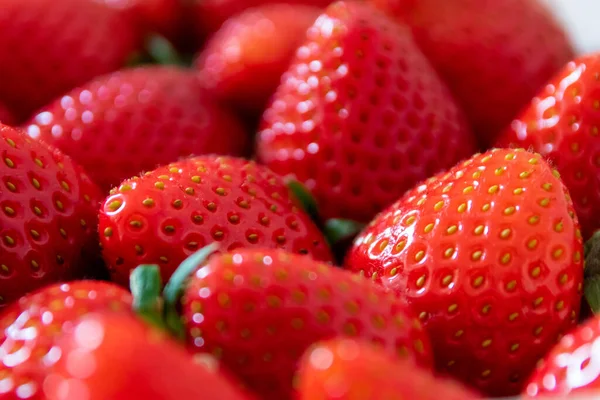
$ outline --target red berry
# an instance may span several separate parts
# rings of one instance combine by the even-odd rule
[[[50,283],[79,276],[88,276],[93,273],[91,269],[99,255],[97,232],[97,211],[100,198],[100,191],[73,161],[58,151],[40,142],[31,141],[23,132],[0,124],[0,149],[2,153],[0,164],[0,255],[0,307],[28,292]]]
[[[242,159],[212,156],[206,156],[187,159],[161,167],[141,177],[126,181],[103,202],[100,214],[100,230],[105,259],[111,270],[113,280],[127,286],[130,270],[141,264],[160,264],[163,282],[166,282],[179,263],[188,256],[204,246],[215,241],[219,242],[223,251],[229,251],[242,247],[275,247],[298,253],[309,254],[318,260],[331,261],[331,255],[323,236],[307,215],[296,206],[295,200],[281,179],[266,168]]]
[[[309,30],[289,69],[284,75],[270,106],[263,115],[262,128],[258,137],[257,158],[278,174],[294,176],[313,192],[325,218],[345,218],[366,222],[418,182],[472,154],[474,142],[460,111],[433,69],[415,44],[407,28],[396,23],[371,6],[358,2],[337,2],[328,7]]]
[[[564,332],[576,323],[580,307],[583,272],[583,248],[579,226],[568,191],[556,174],[539,155],[523,151],[495,150],[461,163],[447,173],[430,179],[407,194],[373,221],[356,240],[346,262],[347,268],[362,273],[392,290],[411,304],[430,334],[439,371],[449,373],[490,395],[500,396],[518,393],[537,362]]]
[[[10,125],[12,124],[14,120],[10,112],[7,107],[1,104],[0,105],[0,122],[1,124]]]
[[[182,301],[183,318],[186,326],[187,341],[191,351],[210,353],[219,358],[223,366],[234,373],[265,399],[285,399],[291,397],[294,372],[301,354],[314,342],[340,335],[357,337],[379,344],[386,352],[416,361],[420,365],[429,367],[431,362],[429,342],[417,319],[412,317],[405,304],[394,296],[361,277],[312,260],[308,257],[290,254],[280,250],[256,250],[244,249],[220,256],[215,256],[191,278]]]
[[[139,173],[192,154],[199,155],[209,153],[239,155],[246,155],[249,145],[248,135],[236,120],[235,116],[210,100],[202,90],[199,81],[194,73],[172,67],[142,67],[116,72],[96,79],[68,93],[39,112],[27,125],[27,131],[30,137],[43,140],[59,148],[80,163],[97,183],[106,190]]]

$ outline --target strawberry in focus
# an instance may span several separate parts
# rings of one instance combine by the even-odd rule
[[[57,96],[94,77],[121,68],[140,47],[141,33],[128,11],[120,7],[113,7],[108,2],[88,0],[0,0],[0,74],[2,81],[0,92],[0,101],[10,106],[19,122],[29,117],[35,110],[51,101]]]
[[[600,209],[597,205],[600,201],[600,146],[600,102],[597,97],[600,86],[600,53],[584,56],[568,63],[540,92],[523,112],[500,137],[497,146],[530,148],[540,153],[556,166],[571,194],[582,228],[584,238],[589,238],[595,230],[600,228]]]
[[[27,125],[26,129],[30,137],[42,140],[60,149],[82,165],[93,179],[107,192],[122,181],[143,171],[150,170],[185,156],[211,153],[242,156],[248,152],[250,146],[248,135],[234,115],[212,101],[203,91],[195,73],[174,67],[152,66],[119,71],[96,79],[66,94],[40,111]]]
[[[250,398],[239,390],[226,378],[199,365],[194,364],[191,357],[162,333],[141,323],[133,318],[123,315],[94,313],[82,317],[61,339],[57,345],[57,359],[43,379],[43,393],[47,399],[76,400],[145,400],[150,399],[173,400],[191,399],[224,400],[249,400]]]
[[[446,372],[491,396],[504,396],[519,393],[536,363],[554,344],[559,336],[576,324],[580,307],[583,273],[583,245],[578,223],[568,191],[552,168],[539,155],[520,150],[494,150],[470,159],[416,187],[374,220],[356,240],[346,260],[346,268],[370,277],[406,300],[419,316],[431,337],[438,371]]]
[[[247,10],[227,21],[212,37],[196,61],[196,65],[200,72],[204,85],[215,95],[241,109],[255,113],[263,110],[279,83],[281,75],[286,71],[297,47],[304,39],[305,32],[320,13],[320,9],[316,7],[285,4],[271,4]]]
[[[408,29],[396,23],[372,6],[358,2],[336,2],[328,7],[308,30],[305,41],[297,51],[294,61],[283,77],[269,108],[264,113],[257,145],[257,159],[279,174],[293,176],[311,190],[317,201],[324,218],[340,218],[366,222],[418,182],[470,156],[474,150],[474,140],[460,111],[433,69],[415,44]]]
[[[428,340],[418,320],[412,316],[404,303],[364,278],[313,260],[309,257],[291,254],[278,249],[243,249],[210,258],[190,279],[181,301],[183,321],[190,351],[212,354],[220,360],[223,366],[231,371],[265,399],[287,399],[293,395],[292,382],[297,363],[304,351],[314,342],[341,335],[361,338],[378,344],[387,352],[411,360],[424,367],[430,367],[432,357]]]
[[[206,156],[186,159],[159,168],[141,177],[125,181],[104,202],[101,208],[99,228],[104,257],[111,271],[113,281],[127,286],[130,270],[141,264],[158,264],[161,269],[163,282],[167,281],[177,266],[188,256],[213,241],[219,242],[224,252],[243,247],[278,247],[295,253],[310,254],[317,260],[331,261],[331,254],[323,236],[307,215],[298,208],[295,201],[282,179],[264,167],[243,159],[215,156]]]
[[[101,194],[99,190],[78,165],[60,152],[41,143],[32,141],[22,131],[0,124],[0,147],[2,158],[0,165],[0,177],[2,188],[0,192],[0,308],[28,292],[53,282],[94,274],[92,268],[99,257],[97,230],[97,212]]]
[[[370,344],[352,339],[345,338],[331,340],[314,345],[306,352],[300,364],[298,375],[299,400],[386,400],[390,399],[447,400],[474,400],[480,398],[455,382],[437,379],[428,371],[417,368],[411,362],[399,361]]]
[[[573,49],[563,29],[553,16],[545,3],[537,0],[369,0],[411,27],[417,43],[448,85],[466,113],[473,128],[483,146],[492,145],[498,134],[509,125],[511,120],[549,79],[573,56]]]
[[[114,284],[96,281],[75,281],[70,283],[51,285],[21,298],[3,310],[0,316],[0,395],[12,398],[40,398],[33,395],[39,395],[43,385],[43,376],[47,374],[47,370],[60,356],[60,350],[55,346],[59,337],[73,328],[73,324],[84,314],[101,311],[130,313],[132,300],[128,291]],[[26,392],[30,396],[20,396]]]

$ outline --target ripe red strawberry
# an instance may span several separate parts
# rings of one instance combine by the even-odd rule
[[[30,137],[43,140],[59,148],[80,163],[90,175],[106,192],[123,180],[146,170],[150,170],[185,156],[210,153],[238,155],[246,155],[249,145],[248,135],[233,115],[210,100],[202,90],[196,75],[192,72],[172,67],[142,67],[119,71],[96,79],[72,91],[40,111],[27,125],[27,131]]]
[[[7,125],[11,125],[13,122],[13,118],[10,111],[9,112],[8,108],[1,104],[0,105],[0,123]]]
[[[30,395],[35,388],[38,392],[39,398],[73,400],[144,400],[151,399],[172,400],[200,398],[206,399],[241,400],[248,398],[236,389],[227,379],[199,365],[195,365],[187,353],[170,341],[162,334],[129,316],[114,314],[93,313],[82,317],[56,341],[53,355],[47,359],[48,365],[42,370],[28,370],[27,366],[15,369],[15,375],[28,372],[37,375],[41,385],[21,386],[22,390],[18,398],[29,398],[21,394]]]
[[[0,124],[0,148],[2,155],[0,166],[1,187],[0,192],[0,307],[28,292],[49,283],[91,273],[90,267],[99,255],[97,237],[97,211],[100,198],[100,191],[73,161],[58,151],[38,142],[31,141],[23,132]]]
[[[104,201],[100,213],[100,233],[105,259],[111,270],[112,280],[127,286],[130,270],[141,264],[160,264],[163,282],[166,282],[177,266],[188,256],[207,244],[217,240],[225,252],[241,247],[276,247],[299,253],[309,254],[319,260],[330,261],[331,255],[323,236],[307,215],[297,207],[294,199],[281,179],[266,168],[242,159],[216,156],[206,156],[187,159],[157,169],[141,177],[126,181]]]
[[[522,113],[500,137],[497,144],[504,147],[513,146],[535,149],[552,162],[560,172],[563,179],[572,194],[577,214],[581,223],[584,237],[589,238],[594,231],[600,227],[600,209],[596,206],[600,201],[600,180],[597,172],[600,165],[600,139],[599,135],[600,113],[600,103],[598,99],[598,90],[600,90],[600,53],[582,57],[567,64],[563,70],[554,77]]]
[[[120,68],[139,47],[140,31],[126,10],[119,7],[113,7],[108,2],[88,0],[0,0],[0,75],[2,79],[0,90],[0,101],[10,105],[19,120],[25,119],[34,111],[64,92],[97,76]]]
[[[595,398],[600,390],[600,371],[598,367],[600,360],[600,352],[599,348],[600,338],[600,317],[594,317],[563,337],[560,341],[545,357],[529,380],[524,393],[531,397],[554,397],[572,395],[582,395],[590,394],[590,399]]]
[[[449,373],[490,395],[509,395],[519,392],[538,359],[554,344],[558,336],[573,326],[579,314],[583,272],[583,248],[577,220],[568,191],[557,175],[539,155],[520,150],[494,150],[473,158],[415,188],[378,217],[356,240],[345,264],[350,270],[363,273],[397,293],[412,305],[431,335],[438,370]]]
[[[188,11],[194,21],[194,27],[199,37],[205,37],[217,31],[226,20],[240,13],[249,8],[262,6],[264,5],[283,2],[279,0],[203,0],[205,1],[191,3],[188,7]],[[318,7],[326,7],[332,0],[287,0],[283,3],[294,5],[306,5]]]
[[[20,299],[2,311],[0,318],[0,387],[0,395],[15,399],[26,398],[43,398],[33,396],[42,390],[43,383],[40,379],[40,372],[45,372],[61,355],[60,349],[55,347],[58,339],[64,332],[70,331],[77,320],[86,313],[109,310],[115,312],[129,313],[131,309],[131,295],[125,290],[114,284],[96,281],[77,281],[66,284],[57,284],[46,287]],[[27,392],[28,396],[20,395]]]
[[[142,18],[142,22],[147,32],[155,32],[170,38],[176,38],[181,20],[182,16],[182,5],[180,0],[133,0],[132,5],[133,10]]]
[[[190,280],[182,300],[182,313],[190,351],[210,353],[219,358],[223,366],[236,374],[251,388],[267,399],[285,399],[291,397],[292,381],[296,365],[303,352],[314,342],[340,335],[357,337],[380,344],[387,352],[405,357],[427,367],[432,363],[429,342],[418,320],[410,315],[405,305],[393,294],[385,291],[363,278],[315,261],[306,256],[295,255],[276,249],[243,249],[219,256],[213,256],[204,267],[200,268]]]
[[[416,41],[448,85],[466,113],[482,145],[490,146],[502,129],[509,125],[511,120],[552,75],[573,56],[573,50],[563,30],[551,14],[543,1],[535,0],[369,0],[412,27]]]
[[[313,192],[325,218],[343,218],[366,222],[418,182],[472,154],[474,141],[458,109],[434,71],[413,41],[409,31],[367,4],[356,2],[336,2],[329,7],[308,31],[306,42],[299,48],[290,69],[286,72],[270,106],[263,115],[262,130],[259,134],[257,152],[259,160],[281,175],[293,175]]]
[[[305,354],[300,365],[298,381],[299,400],[360,400],[367,399],[374,400],[397,399],[438,400],[476,400],[477,396],[456,383],[437,379],[428,371],[417,368],[410,362],[400,361],[380,350],[370,344],[352,339],[345,338],[327,341],[316,344]]]
[[[261,112],[278,85],[282,74],[286,71],[297,47],[303,41],[306,31],[320,13],[320,9],[312,6],[283,4],[269,4],[264,6],[250,9],[228,20],[211,39],[196,62],[204,84],[219,97],[245,110]]]

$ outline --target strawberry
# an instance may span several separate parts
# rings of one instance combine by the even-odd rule
[[[284,2],[277,0],[204,0],[193,2],[189,5],[187,11],[191,16],[194,21],[194,27],[199,37],[206,37],[217,31],[225,21],[231,18],[247,9],[275,3],[284,3],[294,5],[306,5],[318,7],[326,7],[332,0],[288,0]]]
[[[339,335],[359,337],[379,344],[388,352],[410,359],[425,367],[432,363],[428,339],[424,333],[418,320],[407,311],[406,305],[394,296],[363,278],[315,261],[307,256],[295,255],[279,249],[240,249],[223,255],[211,257],[205,266],[197,270],[190,280],[181,301],[183,318],[188,345],[191,351],[212,354],[220,359],[223,366],[237,375],[252,389],[267,399],[285,399],[291,396],[293,375],[300,356],[313,342]],[[205,264],[191,258],[185,269]]]
[[[126,63],[131,55],[139,49],[140,31],[124,8],[110,6],[111,2],[87,0],[0,0],[0,74],[2,81],[0,92],[0,101],[10,105],[19,120],[24,120],[34,111],[64,92],[97,76],[117,69]]]
[[[0,192],[0,238],[1,242],[0,279],[0,307],[26,293],[49,283],[91,273],[90,267],[99,255],[97,237],[97,210],[100,199],[100,190],[73,161],[58,151],[38,142],[31,141],[23,132],[0,124],[0,148],[2,155],[0,166],[1,187]]]
[[[306,31],[320,13],[320,9],[312,6],[283,4],[269,4],[264,6],[250,9],[228,20],[211,39],[197,59],[196,64],[207,88],[226,101],[234,104],[240,108],[256,112],[261,112],[278,85],[281,76],[286,70],[297,47],[303,39]]]
[[[331,255],[323,236],[305,213],[296,207],[295,201],[281,179],[266,168],[242,159],[216,156],[207,156],[186,159],[157,169],[141,177],[126,181],[106,199],[101,207],[99,228],[105,259],[111,271],[113,281],[127,285],[130,271],[140,264],[160,264],[163,282],[167,281],[174,270],[186,257],[212,241],[218,241],[223,249],[228,251],[241,247],[278,247],[293,252],[310,254],[318,260],[331,261]]]
[[[298,388],[300,400],[361,400],[365,399],[376,400],[392,399],[447,400],[474,400],[478,397],[456,383],[449,381],[445,382],[434,378],[429,371],[423,370],[406,361],[399,361],[367,343],[347,338],[339,338],[315,344],[303,357],[299,370]]]
[[[573,56],[573,50],[565,33],[542,1],[533,0],[369,0],[400,20],[411,26],[417,43],[447,83],[464,110],[482,146],[490,146],[501,130],[508,126],[511,120],[552,75]]]
[[[175,38],[178,33],[180,21],[182,17],[182,6],[180,0],[133,0],[132,8],[142,20],[147,31],[161,34],[169,38]]]
[[[438,371],[449,373],[488,394],[501,396],[518,393],[537,360],[554,344],[558,336],[573,326],[579,313],[583,273],[583,247],[579,226],[568,191],[557,175],[539,155],[520,150],[494,150],[472,158],[416,187],[374,220],[357,238],[346,260],[346,268],[362,273],[395,292],[411,304],[431,336]]]
[[[13,118],[10,111],[9,112],[8,108],[1,104],[0,105],[0,123],[7,125],[11,125],[13,122]]]
[[[560,172],[566,185],[572,194],[577,214],[581,223],[584,237],[589,238],[595,230],[600,228],[600,208],[596,207],[600,200],[600,181],[597,170],[600,166],[600,140],[598,128],[600,121],[600,105],[597,94],[600,89],[600,54],[592,54],[568,63],[531,102],[529,106],[513,122],[497,141],[497,145],[505,147],[512,146],[534,149],[551,161]]]
[[[216,153],[221,154],[244,155],[249,147],[248,135],[232,114],[214,103],[203,93],[196,75],[192,72],[172,67],[142,67],[120,71],[96,79],[70,92],[43,109],[27,124],[27,131],[30,137],[43,140],[59,148],[79,162],[91,176],[106,192],[121,181],[145,170],[149,170],[191,154]]]
[[[596,398],[600,389],[600,373],[598,366],[600,359],[600,352],[597,347],[600,342],[600,317],[594,317],[563,337],[560,341],[546,356],[529,379],[524,393],[530,397],[554,397],[567,398],[563,396],[572,394],[581,395],[589,394],[589,399]]]
[[[125,290],[114,284],[96,281],[77,281],[66,284],[57,284],[46,287],[20,299],[2,311],[0,318],[0,388],[0,395],[16,398],[30,398],[41,390],[43,382],[40,381],[37,371],[43,371],[58,359],[61,351],[54,346],[62,333],[72,329],[74,324],[83,314],[108,310],[124,313],[131,309],[131,295]],[[19,396],[23,393],[29,393],[29,396]]]
[[[290,68],[285,74],[269,108],[264,113],[257,148],[257,159],[281,175],[292,175],[307,186],[320,204],[323,218],[341,218],[366,222],[416,183],[472,154],[474,141],[458,109],[434,71],[413,41],[409,31],[369,5],[358,2],[337,2],[328,7],[308,31],[303,45],[299,48]]]
[[[238,400],[249,399],[225,378],[199,365],[195,365],[189,355],[159,332],[126,315],[91,313],[81,318],[57,340],[52,355],[43,371],[24,368],[15,368],[15,374],[30,372],[37,375],[41,383],[40,387],[33,385],[21,386],[20,398],[26,398],[22,394],[31,395],[33,390],[38,390],[43,398],[71,400],[140,400],[155,399],[168,400],[191,399],[211,399]]]

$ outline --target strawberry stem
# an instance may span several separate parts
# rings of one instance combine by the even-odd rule
[[[585,244],[584,292],[585,297],[590,307],[594,314],[600,313],[600,231],[597,231]]]
[[[330,219],[325,222],[324,231],[325,235],[329,242],[332,246],[340,242],[354,238],[366,225],[352,220],[340,219]]]
[[[294,180],[291,180],[286,183],[288,188],[299,202],[304,211],[308,214],[315,224],[320,225],[320,218],[318,209],[318,205],[316,200],[310,192],[305,185],[298,181]]]
[[[131,272],[130,279],[130,288],[133,298],[133,308],[137,315],[149,323],[160,328],[164,328],[160,307],[161,309],[160,293],[161,295],[162,284],[159,267],[156,265],[140,265]]]
[[[164,307],[164,319],[168,328],[178,339],[184,339],[184,329],[182,321],[178,311],[178,306],[180,298],[183,293],[185,283],[191,274],[195,272],[208,258],[212,254],[217,251],[219,247],[217,243],[213,243],[199,250],[184,260],[174,272],[168,282],[163,291]]]

